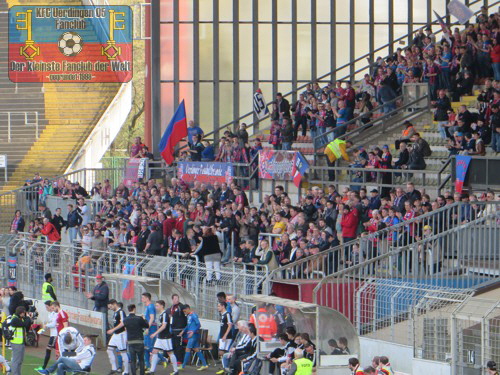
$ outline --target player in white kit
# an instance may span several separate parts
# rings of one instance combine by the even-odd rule
[[[148,374],[153,374],[159,361],[159,351],[166,351],[170,358],[174,371],[171,375],[178,375],[178,370],[177,359],[173,351],[172,334],[170,324],[170,317],[165,309],[166,307],[165,301],[160,300],[155,303],[155,308],[159,316],[158,330],[150,335],[151,339],[156,338],[152,353],[151,368]]]
[[[119,374],[117,367],[117,360],[115,355],[115,351],[118,351],[123,361],[124,374],[129,374],[129,361],[127,353],[127,338],[124,325],[125,315],[124,311],[120,307],[116,300],[113,299],[108,302],[108,308],[113,311],[113,327],[106,332],[111,335],[112,335],[108,344],[107,352],[111,366],[111,370],[108,375]]]

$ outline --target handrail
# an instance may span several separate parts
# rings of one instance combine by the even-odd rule
[[[317,284],[313,290],[313,302],[318,304],[318,293],[323,285],[341,276],[352,273],[354,271],[361,270],[373,264],[374,265],[385,259],[391,258],[415,246],[415,243],[411,243],[397,248],[389,252],[352,266],[341,270],[322,278]],[[433,241],[446,235],[476,224],[482,221],[487,221],[498,217],[498,213],[491,213],[486,216],[477,218],[470,222],[459,224],[460,228],[456,227],[450,228],[443,232],[437,233],[422,241],[422,242],[429,241]]]
[[[448,158],[438,172],[438,194],[440,195],[442,190],[451,178],[451,174],[449,174],[442,182],[442,175],[444,171],[451,163],[452,158]]]
[[[356,63],[369,57],[380,51],[384,50],[391,45],[397,45],[397,43],[412,36],[417,30],[421,29],[421,27],[386,44],[355,59],[333,70],[310,81],[320,81],[329,76],[335,77],[336,73],[356,64]],[[243,119],[253,114],[253,110],[234,120],[225,124],[210,132],[205,134],[205,136],[219,134],[221,130],[225,129],[230,126],[236,124]],[[339,80],[344,80],[365,70],[370,68],[372,64],[369,64],[353,72],[353,74],[349,74]],[[283,95],[283,97],[288,97],[297,92],[305,88],[310,83],[306,83]],[[253,128],[258,124],[269,117],[269,114],[261,119],[256,120],[247,126],[247,128]],[[483,0],[476,0],[469,3],[469,7],[478,3],[483,2]],[[447,26],[449,27],[461,25],[458,21],[456,21]],[[500,3],[500,1],[496,1],[488,6],[490,8]],[[436,19],[429,24],[439,24],[439,20]],[[438,34],[443,31],[440,29],[433,34]],[[481,12],[479,10],[473,13],[476,15]],[[270,105],[273,102],[271,101],[266,104],[266,106]]]
[[[377,118],[338,137],[345,140],[351,138],[355,134],[359,133],[366,129],[371,127],[377,123],[382,121],[384,126],[388,125],[383,121],[392,117],[396,114],[405,109],[409,108],[422,101],[428,100],[429,96],[425,95],[421,97],[410,102],[382,116]],[[359,120],[359,116],[342,125],[329,131],[315,137],[314,140],[324,137],[328,134],[335,132],[338,128],[342,127],[346,127],[351,124],[355,123]],[[316,147],[316,142],[314,142],[315,151],[319,148],[326,146],[324,145]],[[420,111],[414,111],[408,115],[413,116]],[[401,99],[401,96],[388,102],[389,103]],[[418,109],[420,110],[427,109],[426,106]]]
[[[390,226],[370,234],[369,237],[374,238],[380,238],[392,232],[397,232],[406,227],[411,225],[436,216],[441,216],[448,213],[454,213],[458,210],[459,213],[464,213],[462,206],[472,206],[473,204],[484,205],[496,205],[500,202],[472,202],[468,203],[456,202],[454,203],[440,208],[434,211],[416,217],[410,220],[403,221],[393,226]],[[283,271],[292,270],[301,265],[308,262],[324,258],[330,253],[338,252],[359,242],[359,238],[351,241],[331,248],[319,253],[286,265],[279,268],[273,271],[268,275],[267,280],[269,282]]]
[[[4,112],[0,112],[0,115],[7,115],[7,127],[8,143],[11,143],[11,125],[12,115],[24,115],[24,121],[26,126],[35,126],[35,135],[37,140],[39,137],[39,112],[37,111],[2,111]],[[28,116],[32,113],[35,117],[35,122],[33,123],[28,122]]]

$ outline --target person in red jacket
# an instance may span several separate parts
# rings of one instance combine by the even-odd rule
[[[356,208],[351,209],[346,203],[343,208],[343,213],[341,222],[343,243],[346,243],[355,239],[358,226],[359,222],[359,215]]]
[[[47,236],[49,243],[52,243],[57,242],[61,240],[61,237],[59,233],[55,227],[49,220],[48,218],[44,218],[43,221],[43,228],[41,228],[41,233],[46,236]]]

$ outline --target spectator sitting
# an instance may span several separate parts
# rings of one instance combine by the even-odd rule
[[[473,150],[468,152],[469,155],[476,155],[485,156],[486,154],[485,143],[481,137],[480,136],[478,132],[474,132],[473,131],[472,136],[475,141],[475,146]]]

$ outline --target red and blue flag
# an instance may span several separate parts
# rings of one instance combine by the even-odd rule
[[[187,127],[187,122],[184,99],[180,104],[176,110],[174,115],[167,127],[165,131],[159,144],[159,149],[162,157],[168,165],[172,164],[174,160],[174,156],[175,146],[184,138],[188,136]]]

